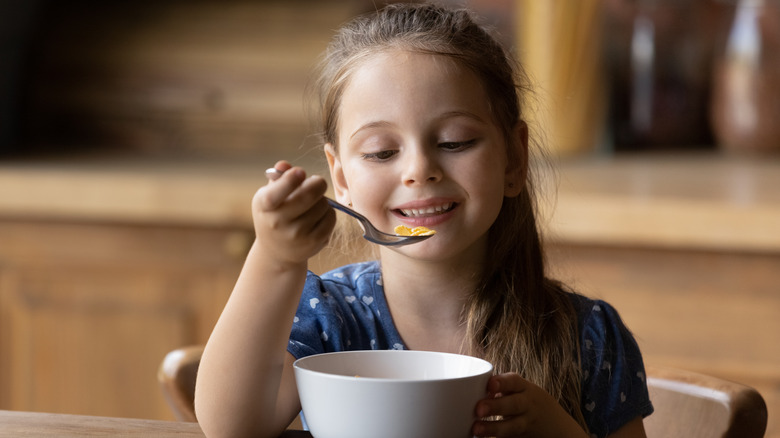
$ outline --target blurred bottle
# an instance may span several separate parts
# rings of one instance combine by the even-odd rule
[[[713,83],[713,98],[711,110],[714,131],[719,145],[725,150],[739,152],[757,152],[780,151],[780,0],[738,0],[725,49],[715,64]]]
[[[714,8],[710,0],[606,0],[605,44],[609,66],[609,81],[611,86],[610,107],[610,118],[613,148],[617,151],[671,150],[712,148],[713,139],[708,117],[713,53],[711,34]]]
[[[38,15],[42,2],[41,0],[13,1],[6,1],[0,0],[0,156],[21,151],[21,123],[20,114],[22,109],[24,96],[24,89],[26,85],[32,46],[35,35]]]

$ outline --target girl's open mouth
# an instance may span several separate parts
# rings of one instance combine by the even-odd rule
[[[405,217],[412,218],[417,218],[434,216],[446,213],[453,210],[457,205],[457,203],[450,202],[439,205],[424,208],[414,209],[400,209],[396,210],[400,215]]]

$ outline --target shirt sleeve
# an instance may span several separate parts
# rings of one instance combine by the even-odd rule
[[[304,287],[300,301],[295,315],[288,345],[288,350],[296,359],[315,354],[337,351],[341,350],[341,343],[343,324],[343,316],[339,310],[334,304],[331,296],[321,278],[309,271]]]
[[[617,311],[605,301],[589,301],[587,306],[584,310],[581,327],[582,393],[582,411],[592,437],[605,437],[614,432],[633,419],[650,415],[653,411],[648,392],[642,355],[634,338],[621,319]]]
[[[392,322],[381,288],[381,277],[375,264],[360,264],[347,266],[325,274],[321,277],[309,272],[294,320],[287,349],[296,359],[315,354],[341,351],[379,349],[404,349],[403,344]]]

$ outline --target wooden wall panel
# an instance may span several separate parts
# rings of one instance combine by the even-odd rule
[[[238,259],[224,252],[224,244],[235,231],[223,231],[113,225],[36,224],[0,223],[0,235],[8,245],[0,249],[0,387],[5,388],[0,407],[6,409],[147,418],[173,419],[156,382],[157,368],[166,353],[177,347],[205,342],[229,294],[240,266]]]
[[[771,412],[780,412],[780,344],[776,341],[780,333],[780,254],[764,253],[699,251],[680,249],[575,245],[557,245],[548,253],[551,265],[558,276],[586,295],[604,299],[614,305],[636,337],[648,363],[678,367],[713,375],[751,385],[761,392],[769,406],[770,416],[767,437],[780,436],[780,425]]]
[[[195,311],[183,297],[179,300],[166,300],[167,290],[171,289],[163,273],[155,278],[144,272],[106,271],[95,272],[89,269],[69,269],[59,272],[48,269],[22,272],[10,304],[14,375],[28,377],[13,380],[15,409],[73,413],[90,412],[100,415],[130,414],[141,417],[153,417],[161,408],[158,403],[140,402],[156,390],[154,378],[161,357],[173,345],[185,345],[193,342]]]

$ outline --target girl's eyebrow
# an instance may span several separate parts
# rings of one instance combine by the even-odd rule
[[[353,138],[360,132],[364,130],[376,128],[385,128],[392,127],[395,125],[387,121],[372,121],[374,122],[369,122],[361,126],[357,129],[350,135],[349,140]]]
[[[469,111],[461,110],[452,110],[454,111],[449,111],[442,114],[437,120],[444,120],[449,118],[462,117],[466,117],[482,123],[486,123],[486,121],[479,115]]]
[[[484,119],[478,115],[472,112],[463,110],[454,110],[445,112],[438,116],[434,121],[440,121],[452,118],[461,117],[466,117],[481,123],[487,123]],[[355,137],[360,132],[364,130],[376,128],[387,128],[396,126],[392,123],[387,121],[373,121],[362,125],[350,135],[349,140]]]

